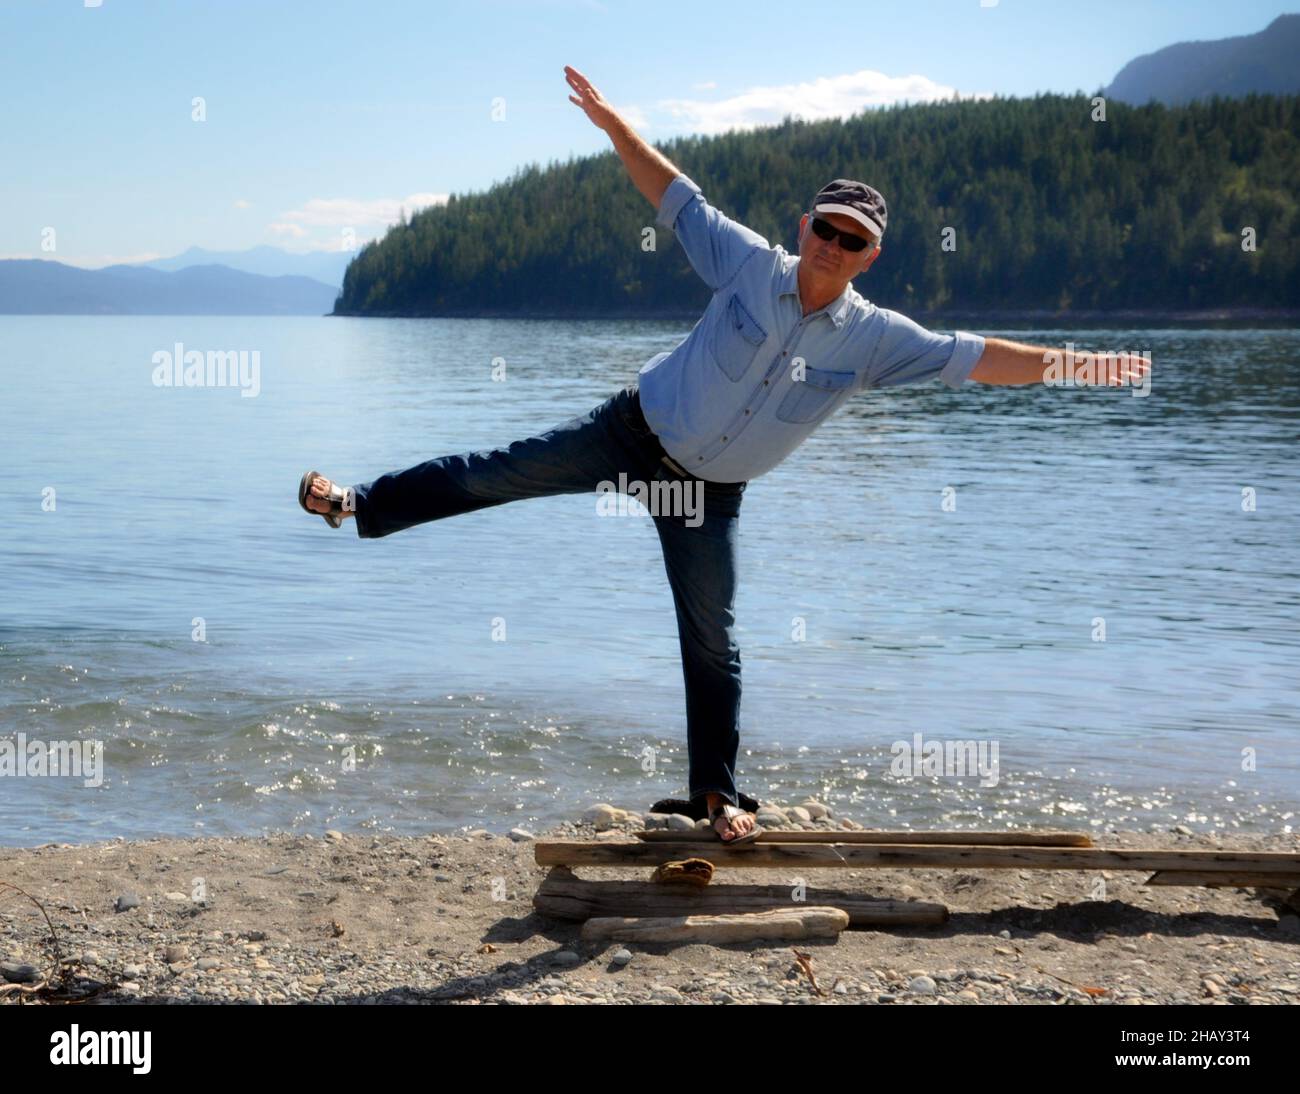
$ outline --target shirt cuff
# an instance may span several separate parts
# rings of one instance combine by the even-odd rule
[[[948,362],[940,374],[940,378],[951,388],[956,389],[967,380],[983,353],[986,341],[983,336],[964,331],[955,331],[956,342]]]
[[[656,218],[656,223],[663,227],[671,230],[683,206],[697,194],[701,192],[701,188],[684,173],[679,173],[668,186],[662,198]]]

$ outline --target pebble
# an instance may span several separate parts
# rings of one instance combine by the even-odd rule
[[[626,965],[631,962],[633,955],[630,951],[625,948],[621,948],[611,955],[611,962],[616,965],[621,967]]]
[[[10,983],[32,983],[38,979],[38,971],[34,965],[16,962],[1,962],[0,967],[0,977]]]
[[[585,824],[590,824],[598,831],[607,830],[619,822],[622,812],[605,803],[600,803],[587,810],[583,815],[582,819]]]
[[[512,828],[509,832],[509,838],[516,842],[526,842],[536,840],[534,834],[524,828]]]
[[[184,944],[172,944],[165,947],[163,956],[166,963],[171,964],[175,964],[187,960],[189,954],[188,947]]]
[[[930,976],[918,976],[909,982],[907,990],[912,993],[919,994],[934,994],[937,990],[935,981]]]
[[[116,899],[115,904],[115,911],[122,912],[138,907],[140,904],[140,898],[135,892],[128,892],[119,895]]]

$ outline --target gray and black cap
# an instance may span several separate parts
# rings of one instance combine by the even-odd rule
[[[813,200],[812,209],[813,213],[838,213],[849,217],[861,224],[878,240],[883,236],[887,221],[887,212],[885,200],[878,190],[860,181],[845,179],[835,179],[822,188]]]

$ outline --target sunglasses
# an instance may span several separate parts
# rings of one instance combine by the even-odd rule
[[[839,236],[839,246],[847,252],[859,252],[870,246],[874,247],[878,241],[874,239],[868,239],[852,233],[838,230],[827,221],[819,217],[813,217],[811,224],[812,230],[819,238],[829,241]]]

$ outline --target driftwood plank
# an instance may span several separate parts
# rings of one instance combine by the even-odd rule
[[[912,845],[753,843],[735,848],[716,843],[706,847],[694,842],[641,842],[539,841],[533,844],[538,865],[650,866],[691,856],[705,858],[717,867],[800,869],[831,867],[870,868],[1050,869],[1081,870],[1201,871],[1219,874],[1244,872],[1289,875],[1300,872],[1300,854],[1281,852],[1245,852],[1189,850],[1075,848]]]
[[[1090,847],[1095,845],[1087,833],[998,831],[990,832],[931,832],[899,831],[895,832],[846,830],[840,831],[766,830],[754,843],[793,843],[824,844],[828,843],[960,845],[973,846],[1045,846]],[[640,831],[634,834],[644,842],[687,842],[718,843],[717,838],[707,831],[684,832],[657,829]]]
[[[1147,885],[1228,887],[1265,887],[1286,889],[1300,886],[1300,871],[1295,873],[1229,872],[1222,873],[1184,870],[1161,870],[1146,880]]]
[[[748,913],[696,915],[672,917],[597,917],[588,920],[581,930],[581,939],[589,941],[729,943],[759,940],[804,940],[816,938],[834,938],[849,925],[849,915],[836,907],[801,906]]]
[[[848,914],[850,927],[859,928],[910,925],[939,925],[947,921],[948,911],[943,904],[872,898],[831,888],[806,887],[804,902],[796,904],[792,899],[792,888],[746,885],[711,885],[704,889],[637,881],[613,881],[581,879],[565,866],[552,867],[535,894],[532,902],[538,912],[560,919],[579,921],[602,916],[677,916],[734,912],[753,912],[811,905],[838,907]]]

